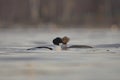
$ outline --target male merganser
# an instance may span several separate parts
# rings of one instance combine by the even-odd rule
[[[60,37],[56,37],[58,38],[53,39],[53,44],[56,46],[54,46],[56,51],[61,51],[61,49],[62,51],[61,46],[63,42],[61,38]]]

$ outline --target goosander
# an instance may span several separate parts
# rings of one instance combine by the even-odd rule
[[[63,42],[61,38],[60,37],[56,37],[58,38],[53,39],[53,43],[56,51],[61,51],[61,49],[62,51],[61,46]]]
[[[62,50],[66,50],[67,48],[67,43],[68,43],[70,39],[66,36],[65,36],[62,38],[58,37],[54,39],[53,40],[53,45],[54,43],[56,50],[58,48]]]
[[[94,48],[92,46],[82,45],[74,45],[68,46],[67,44],[70,40],[70,38],[66,36],[62,37],[64,38],[56,37],[57,38],[53,39],[53,42],[55,50],[58,50],[56,51],[62,50],[66,50],[70,48]],[[34,50],[40,48],[45,48],[50,50],[54,50],[53,48],[46,46],[39,46],[41,47],[37,47],[26,49],[29,50]]]

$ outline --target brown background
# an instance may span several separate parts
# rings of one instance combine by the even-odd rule
[[[71,24],[74,25],[111,25],[115,24],[119,25],[120,19],[120,0],[0,0],[0,24],[12,24],[16,23],[21,24],[37,24],[50,23],[71,25]]]

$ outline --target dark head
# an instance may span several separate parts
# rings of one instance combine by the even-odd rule
[[[62,39],[60,37],[56,37],[58,38],[53,39],[53,44],[56,45],[60,45],[58,44],[62,43]]]

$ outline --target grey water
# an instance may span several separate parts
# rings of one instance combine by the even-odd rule
[[[120,30],[104,29],[89,29],[77,28],[61,29],[63,28],[55,29],[48,29],[44,28],[32,29],[22,29],[20,28],[18,29],[0,30],[0,80],[120,80],[120,47],[120,36]],[[94,48],[71,49],[58,51],[53,50],[53,51],[45,49],[27,50],[29,48],[45,45],[52,45],[52,39],[58,36],[62,37],[65,36],[69,36],[70,40],[69,45],[76,44],[93,46]]]

